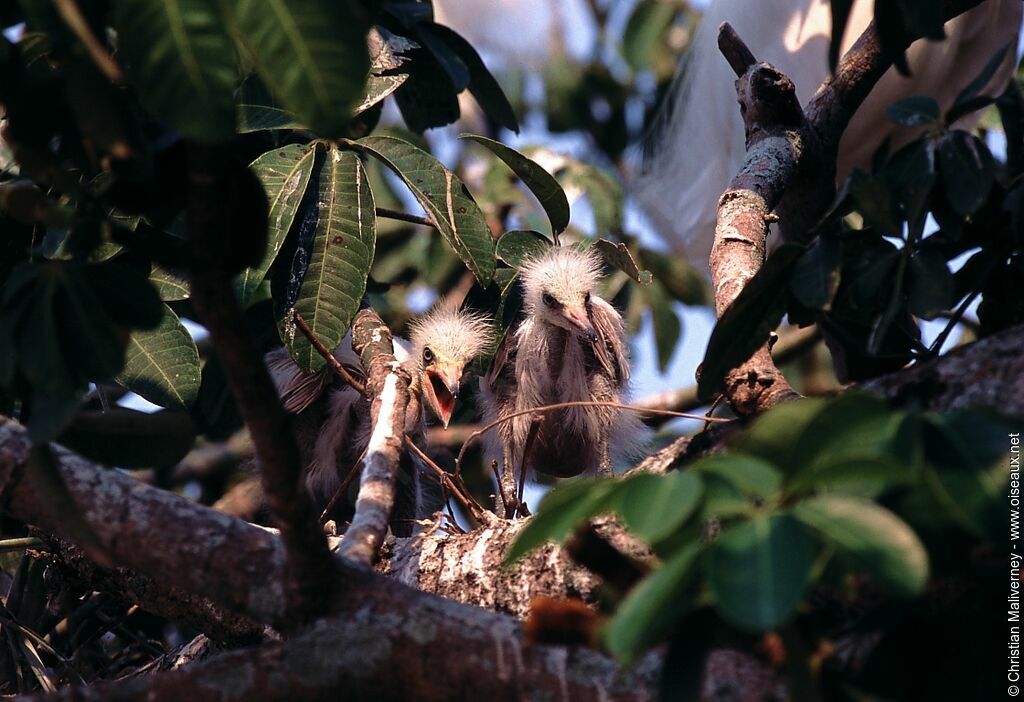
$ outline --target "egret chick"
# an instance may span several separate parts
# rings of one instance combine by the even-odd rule
[[[341,380],[327,366],[312,374],[303,373],[283,347],[267,354],[266,361],[286,410],[296,415],[293,427],[307,471],[306,484],[317,505],[325,507],[362,456],[372,431],[369,400]],[[411,323],[409,340],[394,336],[394,354],[413,379],[410,388],[446,427],[450,422],[467,368],[492,342],[490,322],[482,315],[439,307]],[[344,338],[333,355],[355,378],[366,379],[361,361],[352,349],[350,333]],[[424,413],[414,433],[421,434],[426,418]],[[349,516],[335,509],[341,519]],[[417,485],[416,504],[421,503]]]
[[[516,330],[507,336],[487,376],[480,380],[486,420],[493,421],[505,415],[544,405],[578,401],[622,402],[631,373],[622,319],[616,309],[593,291],[601,276],[602,263],[598,253],[554,246],[547,253],[528,262],[520,272],[525,317]],[[507,493],[516,470],[531,470],[558,477],[568,477],[591,471],[608,476],[614,461],[635,453],[644,436],[645,428],[634,413],[609,406],[576,406],[546,412],[536,420],[529,413],[504,422],[496,429],[490,450],[503,459],[502,492]]]

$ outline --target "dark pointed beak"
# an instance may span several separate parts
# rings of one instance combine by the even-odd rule
[[[596,341],[597,336],[595,331],[587,309],[582,305],[576,306],[566,306],[563,310],[564,315],[568,322],[580,333],[584,335],[592,342]]]

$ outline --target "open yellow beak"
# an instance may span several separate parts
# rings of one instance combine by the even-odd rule
[[[425,369],[423,381],[423,393],[428,405],[447,429],[452,416],[460,389],[460,385],[463,369],[460,365],[448,362],[439,362]]]

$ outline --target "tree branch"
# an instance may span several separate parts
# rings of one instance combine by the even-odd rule
[[[250,431],[259,461],[265,493],[287,548],[290,579],[287,588],[289,606],[297,616],[286,621],[295,624],[322,611],[335,578],[331,557],[308,495],[303,486],[300,454],[291,431],[291,420],[284,410],[263,360],[251,338],[228,275],[216,267],[217,238],[226,234],[217,230],[217,213],[223,206],[224,176],[218,154],[201,147],[194,147],[190,157],[190,185],[187,226],[200,266],[191,273],[191,302],[208,331],[243,419]]]
[[[814,238],[814,228],[833,199],[838,142],[853,115],[897,56],[896,47],[884,52],[873,21],[842,59],[834,75],[819,88],[803,114],[791,81],[771,65],[752,63],[756,59],[727,22],[719,28],[719,48],[739,76],[737,90],[745,125],[747,153],[743,167],[720,199],[715,238],[710,260],[717,312],[719,317],[763,264],[768,227],[777,209],[783,240],[807,243]],[[746,362],[726,376],[725,396],[736,411],[744,415],[757,414],[784,400],[797,396],[772,361],[767,347],[762,347]],[[945,0],[946,21],[980,4],[984,0]],[[900,51],[909,47],[915,37],[908,36]]]
[[[654,677],[660,658],[652,654],[641,667],[623,672],[611,658],[584,648],[526,647],[517,620],[411,589],[393,580],[339,563],[338,572],[346,587],[332,598],[329,617],[294,635],[286,643],[270,642],[258,648],[228,653],[188,668],[141,680],[65,689],[45,699],[194,699],[251,700],[328,697],[343,689],[353,698],[442,700],[455,699],[530,700],[555,689],[571,700],[648,700],[654,693]],[[278,625],[287,614],[284,607],[285,550],[277,535],[90,463],[57,446],[60,471],[82,513],[114,560],[151,578],[206,597],[215,604]],[[22,477],[30,445],[25,429],[13,421],[0,421],[0,491],[9,515],[49,531],[58,527]]]
[[[369,567],[376,558],[383,542],[394,503],[397,477],[405,432],[410,378],[394,357],[393,341],[389,329],[373,310],[362,309],[353,323],[352,347],[362,358],[367,374],[367,390],[373,399],[371,406],[372,433],[362,462],[360,485],[353,518],[341,544],[340,555],[348,562]]]

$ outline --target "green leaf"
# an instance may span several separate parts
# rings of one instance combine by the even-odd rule
[[[795,613],[808,583],[813,556],[812,542],[803,524],[787,515],[775,515],[757,518],[728,530],[715,541],[709,553],[709,581],[717,609],[724,619],[741,629],[757,632],[775,628],[783,624]]]
[[[906,218],[911,224],[922,222],[927,210],[929,198],[936,179],[935,142],[928,138],[922,138],[905,146],[894,154],[885,165],[883,175],[896,188],[905,211]]]
[[[782,481],[780,473],[771,463],[752,456],[722,454],[709,456],[693,464],[691,470],[718,476],[731,484],[748,497],[763,501],[777,494]]]
[[[267,244],[263,259],[257,266],[245,269],[236,279],[235,285],[238,296],[243,306],[248,306],[253,300],[259,287],[277,256],[291,228],[308,185],[316,159],[317,148],[308,144],[290,144],[260,155],[250,166],[264,187],[269,202],[268,233]]]
[[[731,445],[734,449],[757,456],[787,470],[801,458],[795,452],[797,444],[807,427],[829,405],[825,398],[805,398],[798,400],[779,404],[757,418],[751,426],[733,440]]]
[[[842,254],[840,245],[837,238],[823,234],[812,245],[795,266],[790,283],[791,290],[800,303],[812,309],[827,311],[831,309],[831,305],[839,286],[842,263]]]
[[[678,6],[661,0],[642,0],[636,4],[623,32],[621,51],[623,58],[633,71],[641,71],[651,67],[653,54],[659,42],[669,28],[678,10]]]
[[[569,204],[563,189],[556,179],[538,164],[515,150],[499,142],[482,136],[464,133],[459,135],[459,139],[470,140],[487,148],[506,164],[523,182],[537,198],[547,215],[555,234],[562,232],[569,225],[570,213]]]
[[[613,480],[579,479],[560,483],[545,495],[534,515],[516,538],[505,557],[504,562],[507,566],[548,541],[561,542],[574,531],[581,522],[604,510],[608,505],[608,496],[619,483]]]
[[[936,124],[939,119],[940,109],[938,104],[933,98],[925,96],[912,96],[898,101],[889,106],[886,113],[890,121],[906,127],[912,127]]]
[[[801,245],[783,244],[769,256],[759,271],[747,283],[733,302],[720,317],[713,331],[703,360],[701,373],[698,383],[698,392],[701,399],[710,399],[722,386],[729,371],[739,366],[751,357],[755,351],[768,341],[770,332],[778,326],[786,312],[786,290],[792,270],[805,251]]]
[[[188,409],[195,401],[200,387],[200,367],[198,350],[194,341],[173,311],[165,305],[163,319],[156,329],[133,332],[129,340],[124,368],[115,376],[115,380],[129,390],[162,407],[173,409]]]
[[[613,242],[602,238],[594,242],[594,246],[609,264],[618,268],[627,274],[630,278],[644,286],[649,286],[654,278],[649,271],[641,270],[625,243],[619,242]]]
[[[971,101],[988,85],[995,73],[1006,58],[1012,44],[1008,44],[997,51],[979,73],[958,95],[953,104],[952,111]]]
[[[474,274],[480,284],[485,287],[493,277],[496,259],[493,239],[482,212],[460,179],[428,153],[399,138],[384,136],[369,136],[355,142],[395,172],[402,179],[435,224],[447,242]]]
[[[176,465],[193,447],[197,429],[186,412],[174,411],[143,412],[122,407],[112,407],[104,411],[80,411],[57,439],[59,443],[92,460],[106,465],[125,468],[170,467]]]
[[[824,456],[796,475],[787,485],[787,494],[794,495],[818,490],[873,499],[884,493],[887,489],[913,482],[914,476],[909,467],[902,462],[869,449],[860,455],[856,453],[832,457]]]
[[[498,258],[514,268],[521,268],[526,261],[541,255],[552,245],[549,239],[540,233],[532,230],[512,230],[504,233],[496,244],[496,254]]]
[[[793,510],[793,516],[817,531],[829,542],[834,544],[847,554],[881,586],[900,596],[911,597],[920,593],[927,581],[929,569],[927,553],[917,536],[908,525],[891,512],[866,499],[844,496],[819,496],[801,502]]]
[[[233,96],[237,81],[235,50],[217,3],[200,0],[115,0],[114,5],[114,24],[117,31],[119,57],[126,66],[144,105],[188,138],[199,141],[218,141],[228,139],[234,135],[235,113]]]
[[[258,71],[273,94],[305,124],[323,137],[342,137],[357,102],[362,96],[370,64],[367,46],[368,23],[364,10],[349,0],[233,0],[236,27],[255,56]]]
[[[558,174],[559,180],[567,190],[574,188],[580,190],[585,194],[593,212],[595,228],[597,235],[621,230],[624,216],[625,194],[623,187],[615,178],[599,168],[580,161],[569,159],[563,173]]]
[[[159,295],[161,300],[165,302],[186,300],[190,295],[190,289],[187,280],[160,266],[153,265],[149,279]]]
[[[706,277],[686,261],[684,257],[676,255],[669,255],[641,247],[638,252],[638,264],[648,269],[656,281],[676,300],[689,305],[705,305],[711,303],[710,287]]]
[[[432,24],[430,28],[458,57],[469,70],[469,81],[468,90],[487,115],[499,125],[518,134],[519,126],[514,110],[500,85],[490,72],[475,49],[465,39],[449,28],[442,25]]]
[[[965,217],[976,211],[986,200],[994,182],[995,170],[993,159],[984,143],[973,135],[961,130],[953,130],[945,135],[939,143],[939,169],[949,203],[958,214]]]
[[[634,660],[650,646],[665,636],[672,627],[686,612],[690,604],[683,595],[693,577],[693,566],[702,549],[701,544],[691,544],[666,561],[663,566],[643,580],[631,590],[603,631],[603,639],[609,651],[625,664]]]
[[[906,288],[908,309],[913,314],[921,318],[931,320],[954,303],[955,280],[944,257],[933,249],[924,249],[909,257]]]
[[[368,273],[373,260],[376,241],[375,206],[365,171],[358,156],[353,151],[344,151],[332,145],[318,170],[317,223],[308,265],[292,309],[301,315],[314,334],[330,349],[337,348],[347,332],[365,291]],[[324,366],[325,361],[302,333],[295,330],[288,311],[281,325],[282,338],[291,355],[305,373],[315,371]]]
[[[702,481],[695,473],[677,471],[664,475],[640,474],[624,479],[614,493],[616,510],[627,527],[637,536],[652,544],[672,534],[692,515],[701,500],[703,489]]]
[[[657,351],[659,369],[663,374],[667,369],[677,349],[678,342],[682,332],[682,324],[662,286],[661,281],[657,281],[644,291],[651,313]]]

